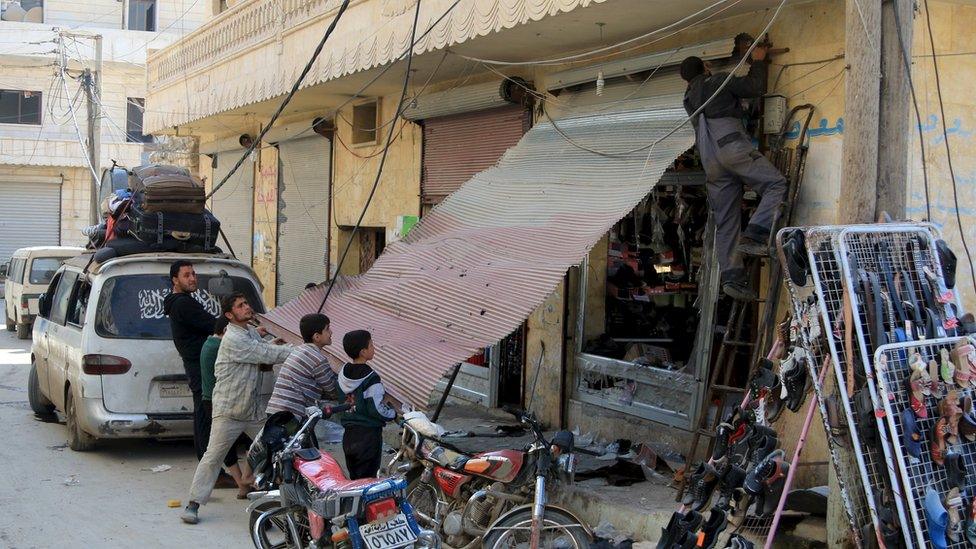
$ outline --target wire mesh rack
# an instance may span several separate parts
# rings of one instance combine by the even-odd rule
[[[861,537],[864,527],[873,523],[862,479],[866,477],[864,463],[858,458],[859,453],[853,451],[849,435],[836,433],[830,423],[831,414],[828,410],[829,399],[841,405],[846,401],[846,393],[841,389],[845,364],[833,349],[832,337],[835,337],[830,324],[824,324],[824,308],[810,276],[802,286],[794,283],[787,272],[785,277],[786,287],[790,296],[793,310],[792,343],[801,346],[810,353],[809,374],[818,403],[827,439],[831,461],[836,473],[845,512],[855,543],[861,547]],[[823,270],[829,272],[829,266],[837,261],[829,246],[822,249],[807,247],[815,257],[811,258],[811,275]],[[829,235],[840,233],[838,228],[818,227],[805,230],[806,238],[818,237],[829,241]],[[823,383],[819,383],[815,365],[823,364],[827,356],[832,361],[834,377],[828,376]],[[776,240],[778,253],[785,271],[787,264],[783,256],[783,237],[796,228],[786,228],[778,232]],[[845,406],[839,412],[845,415],[844,424],[853,425],[849,408]]]
[[[901,412],[911,408],[906,380],[910,373],[910,359],[917,351],[926,363],[933,359],[938,361],[942,350],[951,350],[960,339],[969,342],[967,337],[952,337],[918,342],[904,342],[879,346],[875,354],[876,378],[887,424],[895,437],[892,441],[896,456],[895,463],[903,485],[905,498],[911,522],[903,530],[911,541],[908,546],[926,547],[929,534],[929,527],[924,508],[924,500],[929,487],[937,491],[941,502],[950,489],[946,467],[933,463],[929,444],[939,415],[937,399],[931,396],[924,399],[928,418],[915,420],[921,433],[921,457],[917,460],[910,458],[904,444],[905,428]],[[976,461],[976,443],[959,443],[950,449],[962,455],[967,470],[971,471]],[[955,387],[960,397],[965,396],[976,397],[976,390]],[[948,543],[951,548],[967,547],[965,536],[960,536],[958,541]],[[969,494],[976,486],[976,477],[970,476],[964,494]]]

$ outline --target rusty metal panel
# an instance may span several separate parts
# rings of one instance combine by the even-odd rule
[[[341,348],[342,335],[353,329],[371,330],[377,350],[373,364],[392,393],[424,408],[432,390],[445,371],[512,332],[555,289],[570,266],[579,264],[590,248],[649,192],[673,160],[693,144],[694,136],[677,94],[657,95],[661,90],[652,82],[615,100],[608,108],[572,110],[572,98],[559,97],[565,115],[555,124],[547,120],[538,123],[495,164],[476,174],[432,210],[404,239],[390,243],[367,274],[340,279],[323,312],[331,318],[335,342],[326,348],[337,364],[347,359]],[[300,316],[318,309],[325,287],[305,291],[301,297],[268,313],[265,320],[279,327],[278,335],[297,334]]]
[[[505,151],[516,144],[529,127],[529,111],[522,106],[512,105],[499,108],[427,119],[424,123],[423,144],[423,175],[421,183],[422,197],[426,204],[437,203],[456,190],[474,175],[495,164]]]

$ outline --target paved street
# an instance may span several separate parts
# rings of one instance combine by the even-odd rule
[[[191,444],[184,442],[128,441],[107,442],[91,453],[76,453],[67,448],[64,424],[46,424],[34,420],[28,404],[26,388],[30,364],[30,341],[19,341],[12,333],[0,330],[0,441],[0,462],[2,466],[0,495],[0,548],[87,547],[100,548],[143,547],[251,547],[246,530],[245,502],[234,499],[235,490],[217,490],[213,500],[201,510],[201,523],[194,526],[183,525],[178,518],[180,510],[167,508],[167,500],[178,499],[185,505],[186,494],[196,463]],[[173,467],[166,472],[154,473],[148,469],[163,464]]]

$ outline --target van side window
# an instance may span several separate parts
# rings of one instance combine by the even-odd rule
[[[78,277],[78,273],[70,271],[65,271],[61,277],[56,290],[53,296],[53,300],[51,306],[50,320],[55,323],[65,325],[68,309],[69,299]]]
[[[76,288],[69,301],[67,317],[67,323],[77,326],[83,326],[88,305],[91,286],[89,283],[83,280],[79,280],[76,284]]]
[[[62,258],[52,257],[39,257],[32,260],[29,272],[29,282],[34,285],[49,284],[54,275],[63,262]]]
[[[26,262],[26,259],[15,259],[12,264],[11,269],[10,277],[11,281],[19,284],[23,283],[23,279]]]

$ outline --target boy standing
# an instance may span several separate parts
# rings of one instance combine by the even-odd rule
[[[215,365],[221,341],[229,322],[226,316],[220,316],[214,323],[214,335],[210,336],[204,343],[200,353],[200,372],[202,396],[202,404],[205,416],[205,427],[202,433],[204,448],[209,444],[213,410],[212,398],[215,381]],[[247,435],[242,433],[224,458],[223,463],[238,490],[238,499],[246,499],[246,494],[252,490],[245,481],[239,465],[237,449],[242,446],[247,449],[250,445],[250,440]],[[226,474],[221,473],[222,478],[226,478]],[[219,476],[217,486],[220,486]]]
[[[285,361],[279,373],[265,413],[269,415],[282,411],[292,412],[299,419],[307,418],[306,408],[317,405],[324,395],[335,396],[337,392],[337,376],[330,367],[327,358],[322,349],[332,343],[332,334],[328,317],[322,314],[307,314],[300,319],[299,327],[304,343],[294,349]]]
[[[341,422],[345,430],[343,437],[343,449],[350,479],[370,478],[375,476],[381,465],[382,451],[382,430],[384,425],[396,417],[396,410],[383,401],[386,395],[379,375],[366,363],[374,357],[375,351],[370,332],[363,330],[356,330],[346,334],[343,339],[343,348],[353,361],[344,365],[339,375],[339,386],[348,399],[352,401],[355,408],[342,416]]]

